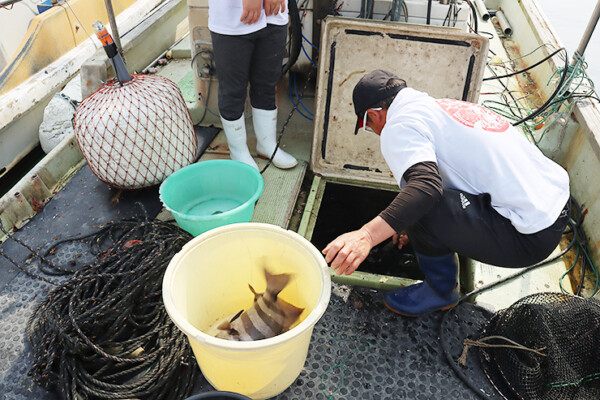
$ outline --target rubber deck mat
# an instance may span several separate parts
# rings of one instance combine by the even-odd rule
[[[14,239],[9,239],[0,245],[1,251],[23,268],[57,282],[62,282],[66,277],[44,275],[38,268],[38,259],[32,255],[30,250],[17,242],[21,241],[29,247],[42,254],[60,240],[83,236],[97,231],[100,226],[109,222],[143,216],[154,218],[162,208],[158,194],[158,186],[137,191],[121,191],[111,188],[97,178],[86,163],[72,178],[23,228],[13,234]],[[53,400],[59,397],[45,391],[32,382],[27,373],[32,364],[31,351],[26,339],[26,329],[27,321],[35,306],[46,296],[52,285],[27,275],[4,257],[0,256],[0,398],[20,400]],[[48,259],[60,266],[75,269],[93,260],[94,256],[88,252],[90,247],[84,242],[68,242]],[[195,127],[199,145],[198,158],[221,129],[213,127]]]
[[[461,355],[463,338],[475,338],[490,315],[478,306],[463,304],[445,313],[435,313],[419,318],[403,318],[389,311],[382,304],[382,292],[360,287],[336,286],[327,310],[315,327],[304,369],[294,383],[275,399],[337,399],[478,399],[478,395],[461,380],[447,362],[443,348],[447,348],[454,361]],[[106,222],[145,215],[151,218],[161,210],[157,188],[122,193],[114,202],[117,191],[100,182],[85,165],[71,180],[30,222],[13,236],[35,249],[46,250],[59,240],[89,234]],[[28,319],[36,304],[46,296],[52,285],[26,275],[4,258],[0,257],[0,398],[10,400],[55,400],[59,397],[37,386],[27,374],[33,362],[25,331]],[[499,399],[481,369],[477,350],[471,350],[466,367],[458,367],[472,386],[489,399]],[[55,263],[75,268],[92,260],[85,242],[69,242],[51,257]],[[35,259],[30,258],[30,251],[10,239],[1,245],[3,251],[22,266],[39,274]],[[215,390],[201,376],[194,389],[194,394]],[[61,277],[48,277],[59,282]],[[213,135],[219,131],[213,128]]]
[[[75,175],[62,190],[53,197],[38,214],[13,236],[30,247],[42,253],[49,249],[59,240],[86,235],[97,231],[99,226],[111,221],[146,215],[150,217],[156,216],[162,207],[158,196],[158,187],[136,191],[119,191],[109,187],[94,176],[86,163]],[[52,285],[26,275],[4,257],[0,257],[0,321],[2,328],[0,332],[0,391],[3,395],[2,399],[57,399],[54,395],[48,394],[32,382],[26,373],[32,364],[31,352],[25,334],[27,320],[37,303],[43,299]],[[60,251],[49,259],[57,265],[76,268],[93,260],[92,254],[86,254],[88,247],[85,243],[72,242],[60,247]],[[28,270],[58,282],[66,278],[45,275],[39,272],[37,259],[31,257],[31,252],[13,239],[9,239],[1,245],[4,253]]]
[[[304,368],[294,383],[274,399],[312,399],[321,400],[380,399],[443,400],[448,399],[467,400],[481,398],[460,379],[449,365],[444,354],[444,346],[448,349],[452,360],[457,360],[461,353],[464,338],[477,338],[480,329],[491,315],[487,311],[466,302],[447,312],[436,312],[420,318],[406,318],[395,315],[385,308],[381,300],[383,293],[372,289],[352,287],[347,298],[333,295],[325,313],[315,327]],[[39,388],[27,375],[31,362],[28,345],[24,339],[22,330],[14,329],[1,335],[0,342],[2,357],[0,391],[6,399],[23,400],[27,399],[56,400],[60,397]],[[20,295],[16,305],[22,309],[15,321],[15,326],[24,326],[35,299],[49,285],[21,274],[13,286]],[[479,390],[483,398],[500,399],[481,370],[477,350],[471,350],[466,367],[459,367],[471,385]],[[214,390],[201,375],[192,394],[198,394]],[[17,347],[23,347],[17,356],[13,355]]]
[[[461,353],[463,338],[477,339],[480,329],[490,317],[489,313],[471,304],[463,304],[445,313],[433,313],[420,318],[405,318],[392,313],[382,305],[382,292],[360,287],[351,287],[347,297],[334,294],[324,315],[315,327],[304,369],[294,383],[275,399],[450,399],[475,399],[479,398],[456,374],[449,365],[444,354],[444,346],[448,349],[452,360],[457,360]],[[0,332],[0,392],[9,400],[55,400],[59,397],[45,391],[32,382],[27,373],[33,361],[25,333],[26,322],[36,304],[45,296],[51,285],[20,273],[0,293],[0,314],[3,328]],[[481,369],[477,350],[470,350],[467,367],[458,367],[475,388],[489,399],[499,399]],[[69,248],[63,248],[55,256],[64,260],[74,259],[86,251],[76,243]],[[194,394],[215,390],[200,376],[195,388]],[[122,210],[121,215],[134,212],[134,207],[127,212]]]
[[[274,400],[302,399],[331,400],[376,399],[445,400],[449,399],[468,400],[482,398],[473,392],[476,387],[483,398],[500,399],[481,369],[478,351],[471,349],[465,367],[457,366],[474,389],[469,388],[457,375],[447,362],[443,348],[447,349],[454,363],[461,356],[464,338],[477,339],[480,329],[491,316],[489,312],[473,304],[464,303],[447,312],[437,312],[418,318],[405,318],[392,313],[382,304],[383,292],[361,287],[352,287],[347,296],[332,295],[327,310],[314,329],[304,369],[294,383]],[[215,390],[201,376],[193,394]]]

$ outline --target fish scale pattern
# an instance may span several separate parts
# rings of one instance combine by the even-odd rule
[[[79,146],[93,173],[102,181],[113,187],[121,189],[138,189],[157,185],[173,172],[193,162],[197,152],[198,144],[190,114],[180,91],[176,84],[164,77],[155,75],[133,74],[131,80],[123,85],[114,79],[101,86],[96,92],[84,99],[77,109],[74,119],[75,133]]]

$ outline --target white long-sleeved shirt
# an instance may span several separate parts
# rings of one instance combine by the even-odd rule
[[[490,193],[493,208],[510,221],[519,232],[526,234],[538,232],[554,223],[569,198],[569,180],[567,172],[560,166],[546,157],[504,118],[479,105],[450,99],[435,99],[424,93],[408,87],[399,92],[388,111],[386,124],[381,133],[381,149],[384,157],[400,186],[403,186],[402,177],[406,170],[417,163],[431,161],[437,163],[444,187],[463,191],[473,194]]]

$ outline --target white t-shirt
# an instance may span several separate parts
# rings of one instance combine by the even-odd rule
[[[240,21],[243,9],[243,5],[242,0],[209,0],[209,14],[208,27],[210,31],[221,34],[228,35],[242,35],[252,33],[264,28],[267,24],[282,25],[287,25],[288,21],[288,9],[286,0],[286,11],[280,12],[276,15],[266,16],[263,8],[261,11],[261,15],[256,23],[248,25]]]
[[[546,157],[504,118],[479,105],[450,99],[434,99],[425,93],[406,87],[399,92],[388,111],[386,124],[381,133],[381,150],[386,161],[399,185],[403,186],[402,176],[409,167],[420,162],[432,161],[437,163],[444,187],[474,194],[490,193],[492,207],[500,214],[510,220],[518,231],[525,234],[535,233],[553,224],[569,199],[569,180],[567,171]]]

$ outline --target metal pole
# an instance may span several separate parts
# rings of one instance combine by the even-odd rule
[[[490,19],[490,15],[488,10],[486,6],[483,1],[484,0],[475,0],[474,3],[475,7],[479,13],[483,21],[487,21]]]
[[[111,29],[113,39],[117,47],[119,54],[124,58],[119,34],[117,25],[111,0],[105,0],[105,3]]]
[[[583,56],[584,53],[589,42],[600,17],[600,0],[598,1],[585,31],[578,47],[573,57],[571,64],[573,65],[577,63],[577,59]]]
[[[511,36],[512,34],[512,28],[505,15],[500,9],[496,13],[496,17],[503,33],[507,36]]]
[[[20,1],[22,0],[3,0],[1,1],[0,2],[0,6],[4,6],[5,7],[11,5]]]

